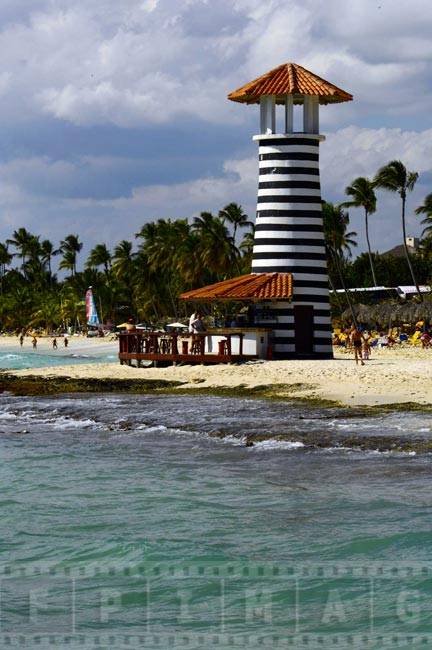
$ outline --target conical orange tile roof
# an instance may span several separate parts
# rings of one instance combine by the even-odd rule
[[[293,294],[293,276],[289,273],[276,273],[258,273],[245,275],[207,286],[181,294],[180,298],[184,300],[225,300],[258,299],[282,299],[291,298]]]
[[[228,99],[238,102],[250,104],[258,103],[261,95],[275,95],[277,103],[285,103],[285,96],[288,94],[296,96],[301,95],[311,95],[318,96],[320,104],[338,103],[352,100],[353,96],[295,63],[284,63],[229,94]],[[303,98],[294,98],[294,103],[299,104],[303,103]]]

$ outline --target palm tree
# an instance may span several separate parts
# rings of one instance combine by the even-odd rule
[[[182,278],[179,272],[178,262],[182,254],[184,243],[188,239],[190,232],[190,227],[186,219],[172,220],[159,219],[156,223],[146,223],[135,236],[144,239],[143,243],[139,245],[139,260],[147,271],[147,285],[153,285],[153,294],[158,296],[160,307],[168,309],[171,303],[172,312],[177,316],[178,309],[177,304],[177,296],[182,290]]]
[[[7,324],[16,327],[21,326],[19,327],[27,326],[29,323],[35,300],[35,295],[32,287],[27,284],[21,286],[19,285],[14,286],[12,291],[10,291],[5,299],[8,311]]]
[[[340,206],[336,206],[331,203],[323,201],[322,207],[324,239],[327,254],[334,263],[350,310],[354,325],[358,325],[357,321],[349,295],[346,288],[342,270],[342,266],[345,260],[344,252],[349,259],[351,256],[351,247],[358,246],[353,237],[357,236],[357,232],[347,232],[347,227],[349,223],[349,213]]]
[[[60,265],[59,264],[59,269],[63,269],[62,268],[71,270],[73,277],[76,273],[76,264],[77,254],[81,251],[83,247],[83,243],[79,242],[79,236],[70,234],[65,239],[60,242],[60,251],[63,255],[63,259]]]
[[[13,256],[11,253],[9,253],[7,244],[0,243],[0,294],[3,295],[3,283],[4,277],[6,273],[6,267],[11,263]]]
[[[393,160],[386,165],[380,168],[375,177],[374,182],[375,187],[394,193],[400,194],[402,205],[402,218],[403,244],[408,265],[413,282],[416,287],[417,293],[420,301],[423,302],[423,297],[421,293],[414,273],[406,240],[406,234],[405,211],[407,192],[412,191],[418,178],[418,173],[408,171],[404,164],[399,160]]]
[[[76,255],[73,251],[65,250],[62,258],[59,264],[59,270],[67,270],[71,271],[72,277],[74,277],[76,270]]]
[[[222,218],[213,216],[210,212],[201,212],[199,216],[194,218],[192,229],[199,235],[200,241],[199,246],[201,259],[203,267],[216,274],[217,279],[221,279],[219,273],[232,277],[232,268],[234,265],[239,273],[239,266],[238,268],[239,250],[235,247],[234,238],[230,236]]]
[[[232,202],[219,211],[218,217],[222,219],[223,222],[227,221],[231,225],[233,226],[233,239],[235,243],[237,229],[240,227],[244,227],[252,225],[252,222],[248,220],[248,216],[243,211],[242,206],[236,203]]]
[[[18,252],[14,255],[20,256],[22,261],[22,267],[24,274],[25,272],[26,259],[29,253],[34,242],[34,235],[33,235],[23,227],[13,232],[13,238],[6,240],[6,243],[14,246]]]
[[[369,236],[368,217],[376,212],[376,199],[373,182],[368,178],[362,177],[358,177],[350,185],[345,188],[345,194],[352,197],[352,200],[341,204],[342,207],[363,207],[365,212],[365,230],[370,264],[374,286],[376,287],[377,285],[370,244]]]
[[[53,327],[59,326],[62,322],[62,313],[61,304],[57,296],[50,295],[38,301],[38,306],[32,313],[30,317],[29,324],[33,326],[37,326],[44,325],[49,331],[53,329]]]
[[[419,254],[422,259],[431,260],[432,258],[432,231],[427,236],[420,240]]]
[[[112,267],[113,273],[115,278],[123,283],[128,289],[132,287],[133,283],[134,268],[134,261],[137,254],[132,252],[133,248],[132,242],[123,239],[114,249],[112,258],[113,262]]]
[[[110,252],[105,244],[97,244],[90,252],[89,256],[86,262],[86,267],[94,267],[103,266],[105,274],[107,277],[111,268],[111,263],[112,257]]]
[[[112,257],[112,272],[114,288],[119,306],[121,302],[128,302],[131,306],[132,313],[138,315],[141,304],[141,279],[137,263],[137,253],[133,252],[133,245],[131,241],[123,240],[115,246]]]
[[[424,203],[415,210],[415,214],[426,214],[425,218],[420,223],[426,225],[422,232],[422,237],[426,237],[432,234],[432,192],[425,197]]]
[[[50,284],[50,288],[52,288],[52,282],[53,278],[52,274],[51,261],[52,257],[60,253],[60,249],[54,249],[54,246],[50,240],[47,239],[42,241],[40,248],[41,248],[41,252],[43,264],[48,268],[49,278]]]
[[[239,246],[239,250],[242,256],[240,261],[241,265],[241,273],[245,274],[250,273],[253,256],[253,249],[255,241],[255,226],[252,222],[250,225],[250,231],[245,233],[241,242]]]

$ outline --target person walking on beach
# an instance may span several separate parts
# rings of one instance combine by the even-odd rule
[[[24,339],[24,335],[21,333],[19,338],[20,346],[21,348],[23,345]]]
[[[361,347],[361,356],[363,361],[368,360],[370,357],[370,349],[371,351],[370,345],[368,339],[366,339],[363,335],[363,341]]]
[[[365,365],[363,360],[361,356],[361,350],[363,338],[361,332],[354,324],[351,328],[350,337],[352,344],[354,348],[354,357],[357,366],[359,359],[362,365]]]
[[[38,348],[37,347],[37,340],[36,336],[33,336],[32,341],[33,350],[34,349]]]
[[[68,337],[66,333],[64,336],[64,347],[67,348],[68,346]]]
[[[58,349],[58,347],[56,337],[54,337],[52,343],[53,350],[54,349]]]

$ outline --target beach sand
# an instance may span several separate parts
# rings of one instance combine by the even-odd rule
[[[355,364],[353,354],[336,350],[334,360],[312,360],[254,361],[238,364],[172,366],[165,368],[144,367],[138,368],[116,363],[97,363],[17,370],[2,370],[3,374],[19,377],[68,377],[73,379],[146,380],[161,380],[171,382],[181,382],[181,389],[193,390],[197,388],[215,389],[222,388],[232,389],[235,395],[236,388],[249,389],[268,386],[274,394],[281,397],[331,400],[347,406],[376,406],[392,404],[415,403],[419,405],[432,405],[432,348],[424,350],[419,347],[398,347],[391,349],[374,350],[370,359],[363,366]],[[70,336],[70,343],[66,351],[59,338],[59,355],[74,354],[97,356],[117,355],[119,342]],[[52,354],[51,340],[47,338],[38,341],[38,354]],[[19,349],[18,339],[11,337],[0,337],[0,347],[15,345]],[[31,349],[31,340],[26,338],[23,349]]]

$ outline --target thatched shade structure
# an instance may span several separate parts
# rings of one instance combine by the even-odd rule
[[[354,312],[358,321],[368,323],[379,323],[385,325],[400,325],[404,323],[414,323],[418,321],[425,321],[427,322],[432,320],[432,302],[427,302],[419,303],[414,302],[405,304],[389,303],[385,303],[377,305],[371,305],[357,304],[353,305]],[[348,321],[352,321],[351,311],[348,309],[342,313],[342,318]]]

